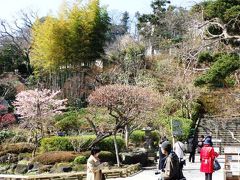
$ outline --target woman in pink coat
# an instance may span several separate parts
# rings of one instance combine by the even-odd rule
[[[218,155],[218,154],[214,152],[214,148],[212,146],[212,142],[210,138],[206,138],[205,142],[204,140],[204,145],[201,150],[200,153],[201,166],[200,171],[205,173],[205,180],[212,180],[212,174],[214,171],[214,160]]]

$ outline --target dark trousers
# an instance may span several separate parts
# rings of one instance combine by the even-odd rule
[[[180,171],[184,170],[183,169],[183,163],[181,163],[182,161],[182,157],[179,162]]]
[[[189,158],[189,162],[190,162],[194,163],[195,161],[195,150],[194,152],[190,152]]]
[[[212,173],[205,173],[205,180],[212,180]]]
[[[163,170],[164,168],[164,163],[165,165],[166,156],[161,152],[161,148],[159,151],[159,165],[158,170]]]

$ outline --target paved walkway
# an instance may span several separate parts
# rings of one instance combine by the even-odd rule
[[[205,177],[204,173],[201,173],[199,169],[200,169],[200,161],[199,156],[196,156],[196,161],[195,163],[191,163],[187,162],[187,164],[184,168],[183,173],[187,180],[204,180],[205,178]],[[125,178],[117,178],[114,180],[157,180],[159,176],[154,174],[156,170],[145,170],[131,177]],[[218,171],[213,174],[213,179],[211,180],[224,180],[223,172],[224,162],[223,156],[221,156],[218,158],[221,165],[222,169]]]

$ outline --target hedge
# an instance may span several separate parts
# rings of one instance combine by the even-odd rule
[[[137,131],[133,131],[132,134],[131,133],[129,140],[130,138],[130,142],[131,142],[138,146],[141,144],[143,144],[145,141],[145,132],[141,130],[135,130]],[[159,133],[156,131],[152,131],[151,134],[152,139],[154,147],[155,146],[157,146],[158,145],[160,140]]]
[[[141,130],[135,130],[137,131],[133,131],[129,138],[131,142],[137,145],[139,145],[144,142],[145,134],[145,132]]]
[[[1,131],[0,132],[0,143],[3,143],[6,139],[11,138],[15,136],[15,133],[11,131],[5,130]]]
[[[55,151],[73,151],[74,149],[73,145],[72,145],[71,141],[80,141],[78,142],[82,143],[82,147],[85,148],[97,137],[93,135],[85,135],[83,136],[68,136],[62,137],[58,136],[54,136],[47,138],[43,138],[40,143],[41,145],[40,149],[44,152]],[[113,137],[109,137],[104,139],[96,145],[103,151],[106,151],[115,152],[114,146]],[[121,151],[125,145],[124,141],[121,137],[117,137],[117,140],[119,151]]]
[[[114,163],[112,164],[116,163],[116,157],[114,153],[107,151],[101,151],[99,155],[99,158],[101,162],[103,162]],[[90,153],[89,151],[85,151],[87,152],[80,153],[80,155],[74,159],[74,163],[77,164],[86,164],[87,162],[88,157],[89,159]]]
[[[116,163],[116,157],[115,153],[114,153],[107,151],[101,151],[99,155],[99,158],[101,162],[103,162],[114,163],[112,164]]]
[[[79,155],[81,156],[79,156],[74,159],[74,163],[77,164],[86,164],[87,162],[87,157],[85,156]]]
[[[114,143],[113,137],[110,137],[106,138],[97,144],[102,151],[106,151],[115,152]],[[125,142],[123,138],[119,136],[117,136],[117,140],[118,148],[119,152],[121,152],[125,146]]]
[[[0,156],[10,153],[18,154],[23,153],[29,153],[33,151],[34,149],[34,144],[28,143],[15,143],[11,144],[4,144],[0,145]]]
[[[79,154],[73,152],[61,151],[56,151],[52,152],[47,152],[37,156],[37,157],[34,158],[33,162],[38,162],[44,165],[48,165],[64,162],[70,162],[74,161],[74,160]]]

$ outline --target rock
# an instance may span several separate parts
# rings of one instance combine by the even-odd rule
[[[72,167],[62,167],[61,170],[63,172],[71,172],[72,171]]]
[[[13,170],[17,167],[17,164],[14,164],[14,163],[10,165],[10,169],[14,169]]]
[[[21,152],[18,156],[18,161],[20,161],[24,159],[23,154]]]
[[[34,166],[34,164],[30,163],[28,166],[28,170],[32,170]],[[35,169],[36,169],[36,168],[35,167]]]
[[[120,153],[120,155],[122,159],[122,163],[125,164],[134,164],[139,163],[143,166],[146,166],[148,162],[148,159],[147,152],[143,150],[137,150],[137,151],[122,153]]]
[[[18,155],[16,154],[8,154],[8,163],[14,163],[18,162]]]
[[[16,166],[15,173],[16,174],[24,174],[28,172],[28,165],[24,164],[19,164]]]
[[[29,163],[28,166],[28,170],[33,170],[33,171],[37,170],[41,167],[43,166],[39,163],[37,162],[33,162],[35,163]]]
[[[6,163],[8,160],[8,155],[4,155],[0,157],[0,163]]]
[[[50,165],[43,165],[44,166],[40,166],[38,169],[39,173],[41,173],[50,172],[52,167],[54,166]]]
[[[61,164],[56,164],[51,170],[51,172],[55,173],[70,172],[72,171],[72,167],[71,166],[69,163],[59,163]]]
[[[14,170],[10,168],[10,169],[7,170],[6,174],[14,174]]]
[[[31,169],[33,170],[28,170],[27,174],[30,175],[35,175],[39,173],[38,169]]]
[[[0,174],[6,174],[8,172],[6,171],[10,169],[10,165],[3,165],[5,166],[0,166]]]

